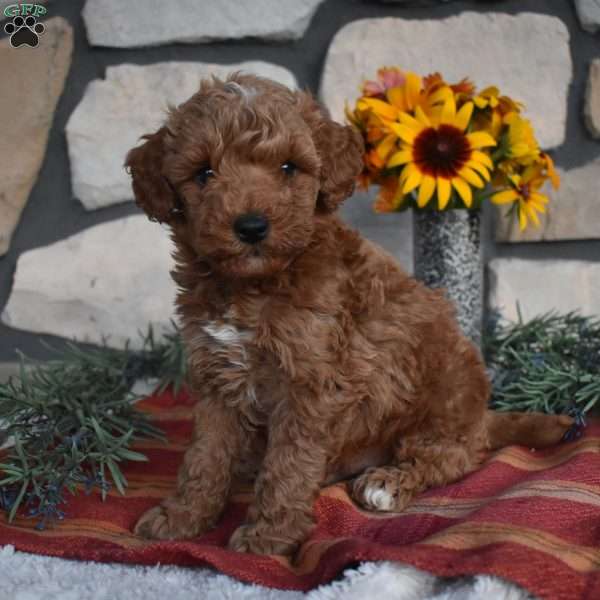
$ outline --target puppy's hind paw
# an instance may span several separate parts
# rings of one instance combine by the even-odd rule
[[[352,484],[351,493],[352,497],[359,505],[368,510],[386,512],[401,512],[410,502],[413,496],[413,487],[409,472],[393,467],[367,469],[365,473],[356,478]]]

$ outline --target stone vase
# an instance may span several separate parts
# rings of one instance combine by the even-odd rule
[[[422,211],[413,210],[414,266],[414,276],[431,288],[445,288],[447,297],[455,303],[459,323],[464,333],[479,346],[481,339],[483,296],[483,270],[480,240],[480,211],[470,211],[462,209],[443,211],[426,210]]]

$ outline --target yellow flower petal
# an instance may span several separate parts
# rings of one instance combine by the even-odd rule
[[[441,177],[437,177],[438,206],[439,209],[442,210],[446,207],[449,201],[451,193],[451,187],[450,180]]]
[[[392,209],[395,211],[399,210],[402,205],[404,202],[404,196],[399,192],[394,198],[392,204]]]
[[[405,166],[401,173],[399,177],[399,187],[402,188],[407,179],[415,172],[418,172],[418,169],[414,163],[410,163]]]
[[[393,149],[395,145],[397,138],[394,134],[388,134],[376,147],[376,151],[378,155],[381,159],[385,160],[390,153]]]
[[[471,160],[466,163],[466,166],[472,169],[482,176],[486,181],[490,181],[491,177],[486,167],[480,163],[474,160]]]
[[[521,185],[522,179],[520,175],[518,174],[512,174],[514,175],[509,175],[508,178],[512,184],[516,187],[520,187]]]
[[[519,194],[516,190],[510,189],[511,190],[506,190],[496,193],[491,196],[491,201],[496,204],[505,204],[513,202],[519,198]]]
[[[493,137],[489,134],[482,131],[471,133],[466,136],[472,148],[476,149],[491,146],[496,146],[497,144]]]
[[[521,202],[520,202],[518,207],[518,211],[519,225],[520,231],[523,231],[527,226],[527,219],[526,214]]]
[[[492,170],[493,168],[493,163],[490,157],[486,154],[478,150],[472,152],[471,158],[481,163],[489,169]]]
[[[458,177],[454,177],[452,180],[452,185],[456,190],[466,206],[470,208],[472,204],[472,192],[471,188],[462,178]]]
[[[485,184],[477,174],[473,170],[468,167],[463,167],[458,174],[469,183],[475,187],[479,188],[483,188]]]
[[[424,175],[419,191],[419,194],[417,199],[417,203],[420,208],[423,208],[430,200],[435,190],[436,185],[436,181],[434,177],[428,175]]]
[[[386,96],[390,104],[396,108],[401,111],[406,110],[406,105],[404,97],[404,91],[402,87],[394,87],[386,90]]]
[[[532,204],[527,203],[526,205],[525,203],[525,210],[529,219],[533,222],[536,227],[539,227],[540,223],[540,221],[535,210],[534,209],[531,205]]]
[[[560,177],[557,172],[553,161],[551,157],[546,153],[542,153],[541,157],[545,164],[547,173],[553,187],[556,191],[560,186]]]
[[[363,98],[357,103],[360,109],[363,106],[370,108],[373,112],[379,116],[389,120],[393,120],[397,118],[398,111],[395,107],[381,100],[374,98]]]
[[[418,121],[422,123],[424,125],[428,127],[432,126],[431,125],[431,122],[423,110],[420,106],[416,106],[415,111],[415,115]]]
[[[412,161],[412,150],[401,150],[393,154],[392,154],[388,161],[386,166],[389,168],[405,164]]]
[[[398,117],[400,122],[416,132],[417,134],[421,132],[425,127],[425,125],[407,113],[401,112]]]
[[[516,143],[511,146],[510,153],[511,156],[517,158],[529,155],[531,150],[530,146],[524,143]]]
[[[466,130],[470,120],[473,112],[474,106],[472,102],[467,102],[469,103],[464,104],[458,112],[454,121],[454,125],[462,131]]]
[[[405,91],[406,93],[406,104],[409,110],[412,110],[418,104],[421,88],[421,77],[420,77],[414,73],[408,72],[406,75]]]
[[[456,104],[453,95],[444,102],[440,119],[440,123],[443,124],[453,125],[455,120],[456,114]]]
[[[408,194],[418,186],[421,182],[423,178],[423,174],[419,171],[416,168],[408,177],[405,182],[402,190],[404,194]]]
[[[453,98],[453,93],[450,87],[447,86],[443,86],[430,95],[428,99],[431,105],[444,102],[450,98]]]
[[[402,193],[402,189],[400,185],[398,185],[395,193],[392,200],[392,206],[394,210],[398,210],[404,201],[404,194]]]
[[[397,123],[391,123],[390,127],[394,133],[404,141],[411,145],[413,142],[417,134],[416,131],[410,128],[403,124]]]
[[[531,200],[530,201],[530,202],[534,209],[539,213],[545,214],[547,211],[545,206],[537,203]]]
[[[549,200],[547,196],[543,194],[535,192],[530,194],[530,198],[531,200],[542,204],[543,205],[548,204]]]

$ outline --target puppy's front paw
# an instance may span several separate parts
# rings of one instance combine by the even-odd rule
[[[173,539],[177,537],[171,530],[165,509],[161,506],[156,506],[145,512],[137,522],[134,529],[135,535],[148,539]]]
[[[233,534],[229,542],[229,548],[235,551],[239,552],[259,554],[268,554],[291,555],[295,552],[300,542],[299,540],[292,540],[283,536],[259,523],[240,526]]]
[[[177,506],[171,502],[169,507],[162,504],[146,511],[138,521],[134,529],[134,533],[139,536],[148,539],[164,540],[193,538],[205,532],[213,526],[213,521],[204,519],[185,506]]]

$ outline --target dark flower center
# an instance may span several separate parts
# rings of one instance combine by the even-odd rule
[[[524,184],[518,187],[519,192],[523,198],[523,199],[527,201],[529,199],[531,192],[529,184]]]
[[[464,133],[454,126],[448,125],[441,125],[438,129],[428,128],[422,131],[416,138],[413,145],[413,153],[414,161],[422,172],[435,177],[440,176],[447,178],[455,177],[471,156],[471,147]]]

